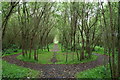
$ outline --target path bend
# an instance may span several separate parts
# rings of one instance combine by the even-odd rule
[[[79,72],[89,69],[94,68],[101,65],[109,63],[108,62],[108,58],[109,60],[108,56],[99,54],[94,54],[98,56],[97,60],[85,63],[75,64],[43,64],[33,63],[22,61],[17,59],[16,57],[21,54],[20,52],[20,54],[16,54],[8,56],[4,56],[2,59],[12,64],[16,64],[16,65],[32,69],[37,70],[41,72],[42,70],[42,75],[39,76],[39,78],[74,78],[76,73]]]

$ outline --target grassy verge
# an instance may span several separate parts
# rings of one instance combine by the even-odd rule
[[[74,53],[68,53],[68,58],[66,63],[66,54],[64,53],[58,53],[56,56],[58,60],[59,61],[55,63],[58,64],[75,64],[84,63],[96,60],[97,58],[97,56],[95,55],[91,55],[93,56],[89,59],[85,59],[81,61],[78,60],[76,53],[72,54]]]
[[[28,68],[21,67],[14,64],[10,64],[5,61],[2,61],[2,71],[3,69],[2,73],[2,77],[5,78],[5,77],[10,78],[24,78],[28,77],[33,78],[38,77],[40,73],[39,71],[32,70]]]
[[[96,50],[92,52],[95,53],[104,55],[108,55],[109,57],[109,53],[104,53],[104,48],[99,46],[96,46],[95,49]],[[110,55],[111,56],[112,56],[111,52]]]
[[[110,70],[108,64],[107,67],[101,66],[99,66],[95,68],[86,70],[82,72],[77,73],[75,76],[77,78],[110,78]]]
[[[43,64],[51,64],[53,63],[49,60],[52,58],[53,54],[53,52],[51,52],[39,50],[38,53],[38,61],[34,60],[34,52],[31,53],[32,58],[30,60],[29,57],[24,57],[21,55],[17,56],[17,59],[28,62],[38,63]]]
[[[58,52],[56,52],[56,57],[58,61],[58,62],[55,63],[58,64],[76,64],[88,62],[93,61],[97,59],[97,56],[95,55],[91,55],[93,56],[89,59],[86,59],[82,61],[79,61],[77,58],[77,57],[76,53],[72,54],[74,53],[68,53],[68,60],[66,63],[66,54],[65,53],[61,53],[60,51]],[[29,57],[24,57],[21,55],[17,56],[17,59],[24,61],[36,63],[43,64],[53,64],[51,61],[51,60],[53,56],[53,52],[49,52],[45,51],[47,52],[43,51],[40,51],[38,55],[39,57],[38,56],[38,61],[34,60],[33,55],[34,55],[32,52],[32,57],[30,60]]]
[[[57,52],[54,53],[56,53],[56,57],[58,61],[54,64],[74,64],[84,63],[96,60],[97,58],[97,56],[95,55],[91,55],[93,56],[89,59],[86,59],[82,61],[80,61],[78,60],[76,52],[67,51],[68,55],[67,63],[66,60],[66,52],[64,51],[65,52],[61,51],[57,51]],[[53,54],[54,52],[48,52],[47,50],[41,51],[43,50],[38,50],[38,61],[34,60],[34,52],[32,52],[32,57],[30,60],[29,57],[24,57],[21,55],[17,56],[17,59],[24,61],[36,63],[43,64],[53,64],[51,61],[51,60],[53,56]],[[55,44],[51,44],[49,45],[51,50],[52,48],[53,50],[54,45]],[[62,44],[58,44],[59,49],[61,45]]]

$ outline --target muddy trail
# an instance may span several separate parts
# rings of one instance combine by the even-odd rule
[[[76,73],[79,72],[89,69],[94,68],[101,65],[109,63],[108,62],[108,56],[99,54],[93,54],[97,56],[98,56],[97,60],[85,63],[75,64],[44,64],[32,63],[19,60],[16,58],[16,57],[21,54],[16,54],[12,55],[3,57],[3,61],[4,60],[12,64],[16,64],[16,65],[32,69],[42,72],[42,75],[39,75],[39,78],[74,78]],[[56,52],[59,51],[58,45],[56,44],[55,43],[53,50],[52,50],[54,53],[53,57],[51,60],[51,62],[53,58],[53,60],[55,63],[57,60],[55,56],[56,56]]]

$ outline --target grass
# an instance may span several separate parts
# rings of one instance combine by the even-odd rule
[[[54,46],[54,43],[50,43],[52,44],[49,44],[49,49],[52,50]]]
[[[2,77],[5,78],[27,78],[25,77],[35,78],[39,76],[40,72],[38,71],[32,70],[28,68],[21,67],[14,64],[10,64],[5,61],[2,61]]]
[[[68,53],[68,59],[67,60],[69,61],[66,62],[66,52],[64,51],[65,52],[61,51],[57,51],[56,53],[56,57],[58,61],[59,62],[54,63],[57,64],[75,64],[84,63],[96,60],[97,58],[97,56],[95,55],[91,55],[93,56],[89,59],[86,59],[82,61],[79,61],[77,58],[77,56],[75,52],[67,51]],[[43,50],[38,50],[38,61],[34,60],[34,56],[33,58],[34,54],[34,52],[32,52],[32,57],[30,60],[29,57],[24,57],[21,55],[17,56],[17,59],[28,62],[30,62],[42,64],[53,64],[51,61],[51,60],[53,56],[53,53],[55,52],[48,52],[47,50],[41,51]],[[49,46],[50,50],[54,47],[54,44],[50,44]],[[61,44],[58,44],[58,47],[61,48]]]
[[[93,56],[89,59],[86,59],[82,61],[79,61],[77,58],[77,56],[75,52],[72,52],[68,50],[67,52],[68,54],[68,59],[67,60],[69,61],[66,62],[66,52],[64,51],[65,52],[61,51],[56,52],[57,53],[56,57],[58,61],[59,62],[54,63],[57,64],[75,64],[84,63],[96,60],[97,58],[97,56],[95,55],[91,55]],[[54,52],[48,52],[47,49],[43,50],[43,51],[39,49],[38,52],[38,61],[34,60],[34,52],[30,53],[32,54],[32,58],[30,60],[29,57],[24,57],[21,55],[17,56],[17,59],[28,62],[36,63],[43,64],[53,64],[51,61],[51,60],[53,56],[53,54]],[[54,45],[54,43],[49,45],[50,50],[53,49]],[[61,48],[62,45],[60,44],[58,44],[58,48]],[[13,53],[10,55],[15,54],[17,53]]]
[[[101,66],[99,66],[95,68],[86,70],[82,72],[77,73],[75,76],[77,78],[110,78],[110,70],[108,64],[107,67]]]
[[[105,55],[109,55],[108,53],[105,53],[104,52],[104,48],[99,46],[96,46],[95,49],[96,50],[92,52],[95,53],[96,53],[104,55],[105,54]],[[110,55],[111,56],[112,55],[110,52]]]
[[[1,56],[7,56],[20,53],[23,51],[21,49],[17,49],[17,51],[15,53],[13,50],[9,49],[7,50],[11,52],[8,54],[6,53]]]
[[[75,64],[84,63],[96,60],[97,58],[97,56],[95,55],[91,55],[93,56],[89,59],[84,59],[83,61],[79,61],[75,52],[74,54],[72,53],[68,53],[68,58],[66,63],[66,54],[64,53],[58,53],[56,56],[58,60],[59,61],[55,63],[58,64]]]
[[[66,56],[65,52],[59,51],[57,52],[56,53],[56,57],[58,61],[59,62],[54,63],[57,64],[76,64],[88,62],[93,61],[97,59],[97,56],[96,55],[92,55],[92,58],[83,60],[84,61],[79,61],[77,58],[77,56],[75,52],[74,54],[71,52],[68,53],[68,60],[66,63]],[[28,62],[30,62],[42,64],[53,64],[51,61],[51,60],[53,56],[53,54],[54,52],[43,51],[39,50],[38,59],[38,61],[34,60],[33,55],[35,54],[33,53],[32,52],[32,57],[30,60],[29,57],[24,57],[21,55],[17,56],[17,59]]]
[[[38,56],[38,61],[34,60],[34,56],[33,58],[34,54],[32,51],[32,58],[30,60],[29,57],[24,57],[21,55],[17,56],[17,59],[28,62],[30,62],[42,64],[51,64],[53,63],[49,60],[52,58],[53,54],[52,52],[45,51],[39,50],[38,53],[39,53]]]

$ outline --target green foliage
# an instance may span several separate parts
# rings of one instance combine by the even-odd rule
[[[2,53],[3,51],[3,55],[11,55],[11,54],[20,52],[20,51],[17,45],[13,44],[11,44],[10,46],[9,44],[9,49],[5,48],[7,49],[3,49]]]
[[[96,46],[94,51],[92,52],[100,54],[104,54],[104,48],[97,46]]]
[[[52,44],[49,44],[49,49],[52,50],[54,46],[54,43],[50,43]]]
[[[95,52],[94,50],[95,53],[104,54],[104,48],[97,46],[95,48]]]
[[[104,66],[99,66],[95,68],[83,71],[84,72],[80,72],[75,75],[77,79],[78,78],[110,78],[110,69],[108,65],[106,67]]]
[[[4,51],[2,56],[6,56],[16,54],[21,53],[23,51],[21,49],[17,49],[17,52],[14,52],[14,49],[7,49],[5,52]]]
[[[96,46],[95,49],[96,50],[92,52],[95,53],[102,54],[105,55],[103,54],[108,55],[110,54],[108,53],[104,53],[104,48],[99,46]],[[110,55],[111,56],[112,56],[111,52]]]
[[[2,67],[3,65],[2,70],[3,70],[2,75],[3,79],[4,77],[11,78],[24,78],[29,77],[33,78],[38,77],[38,75],[41,73],[38,71],[32,70],[28,68],[24,68],[16,65],[14,64],[10,64],[5,61],[2,61]]]

